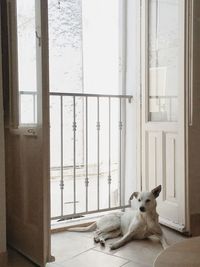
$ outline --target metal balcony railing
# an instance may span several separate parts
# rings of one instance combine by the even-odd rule
[[[86,94],[50,92],[50,99],[51,149],[51,186],[52,220],[60,220],[79,217],[86,214],[117,209],[121,209],[128,206],[124,199],[124,178],[125,180],[124,169],[125,134],[126,128],[126,105],[132,103],[132,96],[128,95]],[[33,109],[32,113],[36,115],[36,100],[37,94],[33,91]],[[26,92],[20,92],[20,95],[26,95]],[[29,96],[32,92],[27,92]]]

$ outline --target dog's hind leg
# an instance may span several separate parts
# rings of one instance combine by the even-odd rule
[[[120,217],[122,217],[118,214],[108,214],[101,218],[97,221],[97,228],[100,234],[102,233],[106,233],[114,231],[120,228],[121,224],[121,220]]]
[[[102,246],[105,246],[105,241],[109,239],[115,238],[121,235],[121,231],[122,230],[118,229],[117,230],[103,234],[99,237],[99,241]]]

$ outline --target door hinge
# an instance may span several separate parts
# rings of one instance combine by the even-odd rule
[[[38,45],[40,48],[41,44],[41,36],[37,33],[39,32],[35,31],[36,37],[38,41]]]

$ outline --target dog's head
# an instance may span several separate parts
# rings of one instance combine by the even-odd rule
[[[130,201],[135,197],[137,199],[139,211],[142,212],[146,212],[151,211],[156,208],[156,199],[159,195],[161,191],[161,185],[159,185],[151,191],[149,192],[144,192],[138,193],[140,192],[134,192],[130,197]]]

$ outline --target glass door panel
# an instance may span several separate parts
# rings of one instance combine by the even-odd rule
[[[35,14],[35,0],[17,0],[17,36],[18,44],[17,42],[18,50],[18,62],[19,100],[19,108],[20,124],[33,124],[37,123],[37,89],[36,66],[36,37]]]
[[[181,45],[180,34],[180,1],[176,0],[149,0],[149,15],[148,19],[149,31],[148,35],[149,43],[149,48],[148,59],[149,63],[148,67],[149,81],[149,121],[177,121],[178,103],[178,92],[180,73],[180,49]]]

